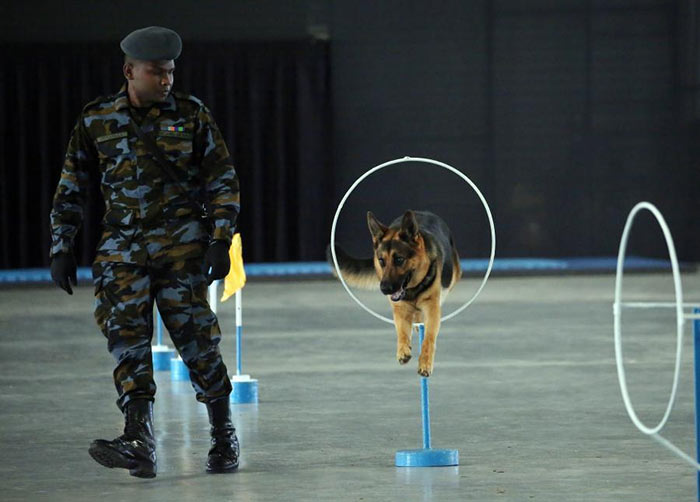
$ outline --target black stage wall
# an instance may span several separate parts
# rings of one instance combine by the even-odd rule
[[[405,155],[434,157],[461,169],[475,181],[491,204],[497,227],[499,256],[587,256],[614,255],[627,212],[638,199],[655,202],[668,218],[681,258],[700,261],[699,183],[700,86],[699,9],[696,0],[609,0],[391,1],[251,0],[201,5],[186,1],[98,3],[81,0],[67,5],[31,1],[5,6],[1,78],[3,110],[0,267],[46,265],[45,226],[20,215],[27,208],[42,216],[48,208],[46,197],[53,190],[61,156],[40,147],[35,115],[17,116],[9,111],[20,97],[13,90],[20,75],[44,76],[24,89],[29,106],[73,107],[114,87],[112,75],[119,77],[118,53],[106,71],[90,69],[80,78],[34,67],[43,59],[16,56],[31,53],[37,42],[65,41],[51,47],[80,69],[79,57],[93,41],[105,42],[99,53],[116,48],[120,35],[146,24],[164,24],[178,30],[188,42],[178,67],[179,89],[187,88],[207,101],[230,142],[244,187],[243,229],[247,260],[321,259],[334,207],[354,179],[373,165]],[[411,166],[373,177],[350,198],[337,238],[357,253],[368,253],[364,214],[369,208],[387,221],[409,207],[433,209],[445,217],[453,228],[464,256],[484,256],[488,245],[483,215],[476,199],[457,180],[444,173]],[[288,53],[278,52],[270,66],[260,63],[259,77],[277,90],[260,93],[258,105],[280,111],[266,116],[280,128],[249,120],[248,103],[222,91],[222,75],[254,88],[242,67],[223,55],[209,63],[208,48],[224,47],[226,53],[257,45],[240,41],[292,39],[307,40],[290,44],[298,58],[315,57],[306,91],[287,87],[293,76],[273,69]],[[631,250],[638,254],[664,256],[665,248],[658,232],[646,217]],[[44,141],[62,150],[75,117],[66,111],[59,120],[52,114]],[[307,114],[289,114],[292,102],[306,99]],[[254,151],[273,159],[293,157],[297,162],[252,160]],[[53,99],[38,90],[56,88],[69,95]],[[34,156],[50,167],[39,176]],[[186,65],[199,66],[188,83]],[[277,138],[273,143],[259,141],[271,133]],[[89,260],[89,248],[83,248],[83,263]],[[28,180],[19,185],[12,176]]]
[[[668,219],[682,258],[700,261],[698,134],[698,97],[697,2],[638,0],[475,1],[409,2],[371,2],[358,9],[352,2],[336,2],[333,33],[333,86],[334,94],[336,199],[365,168],[405,155],[434,157],[460,168],[477,183],[492,206],[498,233],[499,256],[590,256],[615,254],[627,213],[639,199],[656,203]],[[414,201],[447,215],[465,255],[485,256],[487,244],[483,216],[467,188],[455,192],[455,177],[430,178],[426,169],[414,173],[409,183],[400,174],[390,183],[396,189],[353,204],[354,217],[343,226],[356,233],[365,232],[360,213],[363,205],[389,218]],[[660,232],[643,216],[630,252],[664,257],[666,251]],[[431,187],[427,202],[414,186]]]

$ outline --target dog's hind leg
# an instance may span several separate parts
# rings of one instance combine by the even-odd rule
[[[413,319],[412,313],[406,312],[406,308],[400,305],[392,305],[393,309],[393,315],[397,336],[397,349],[396,358],[400,364],[406,364],[411,358],[411,351],[412,317]]]

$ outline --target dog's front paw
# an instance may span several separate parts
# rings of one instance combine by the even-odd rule
[[[432,369],[428,369],[422,368],[419,367],[418,372],[418,374],[422,376],[423,377],[429,377],[432,373]]]
[[[400,364],[406,364],[411,358],[412,357],[411,352],[411,347],[409,346],[405,346],[400,348],[397,350],[397,359]]]
[[[433,363],[427,358],[420,357],[419,360],[418,370],[418,374],[424,377],[428,377],[432,374],[433,370]]]

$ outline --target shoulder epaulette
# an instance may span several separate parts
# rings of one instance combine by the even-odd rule
[[[114,96],[101,96],[89,102],[83,107],[82,111],[83,113],[87,112],[96,107],[106,102],[114,100]]]
[[[199,106],[204,106],[204,103],[198,98],[192,95],[185,93],[184,93],[177,91],[173,91],[173,95],[174,95],[176,99],[185,100],[190,101],[195,103]]]

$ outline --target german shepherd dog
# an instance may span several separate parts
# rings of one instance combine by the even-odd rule
[[[367,213],[367,221],[374,248],[374,256],[370,259],[359,259],[350,256],[340,248],[336,248],[336,256],[344,279],[350,285],[366,289],[379,289],[390,300],[397,336],[397,359],[400,364],[406,364],[411,358],[411,336],[413,323],[425,323],[425,335],[418,362],[418,373],[427,378],[433,371],[436,341],[441,321],[441,303],[462,275],[459,258],[450,230],[444,220],[431,212],[408,210],[388,226],[380,223],[371,211]]]

